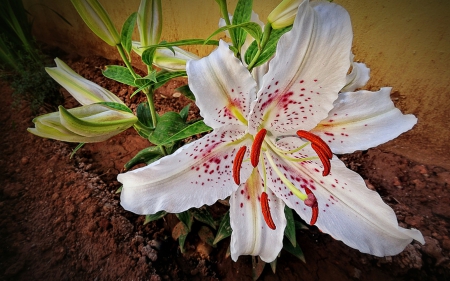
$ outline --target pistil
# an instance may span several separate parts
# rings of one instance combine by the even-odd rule
[[[315,196],[312,192],[308,187],[305,187],[305,191],[308,196],[308,198],[304,201],[305,205],[306,205],[312,208],[312,216],[310,221],[310,225],[314,225],[316,222],[318,218],[318,213],[319,213],[317,200]]]

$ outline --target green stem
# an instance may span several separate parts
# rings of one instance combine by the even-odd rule
[[[259,48],[258,46],[258,50],[253,59],[247,67],[247,69],[251,72],[258,59],[265,47],[270,37],[270,36],[272,29],[271,24],[266,24],[264,28],[263,38],[262,39]]]
[[[145,94],[146,95],[150,113],[152,121],[152,125],[155,129],[157,125],[157,115],[154,104],[154,93],[151,86],[149,89],[144,89],[143,91]]]
[[[217,0],[215,1],[219,4],[221,13],[223,18],[224,18],[226,25],[231,25],[231,22],[229,18],[229,12],[228,14],[227,4],[226,0]],[[237,46],[237,44],[234,30],[229,30],[229,31],[233,46]]]
[[[121,44],[116,45],[116,46],[121,57],[127,67],[132,75],[135,79],[139,77],[138,76],[134,71],[129,60],[128,59],[124,49],[122,45],[123,44]]]

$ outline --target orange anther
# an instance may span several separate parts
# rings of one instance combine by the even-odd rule
[[[263,192],[260,199],[263,217],[268,227],[275,231],[276,227],[276,226],[273,221],[270,210],[268,196],[266,192]]]
[[[329,160],[332,159],[333,155],[330,148],[329,147],[321,138],[309,132],[301,130],[299,130],[298,132],[297,130],[297,135],[302,138],[306,139],[311,142],[311,146],[314,150],[323,164],[324,168],[322,175],[327,176],[330,172],[331,164]]]
[[[330,171],[331,165],[330,161],[325,154],[325,152],[318,147],[318,146],[313,143],[314,144],[311,144],[312,147],[315,151],[322,163],[324,167],[324,169],[322,173],[323,176],[327,176],[328,175]]]
[[[241,166],[246,150],[246,148],[248,147],[244,146],[240,148],[236,154],[233,164],[233,177],[236,184],[239,185],[240,183],[240,174]]]
[[[251,149],[250,157],[252,166],[255,167],[258,165],[261,147],[267,131],[266,129],[261,129],[256,135],[253,142]]]

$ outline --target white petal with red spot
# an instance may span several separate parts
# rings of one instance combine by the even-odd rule
[[[246,141],[235,144],[231,142],[243,137],[245,127],[239,126],[228,126],[216,130],[202,138],[179,149],[173,154],[165,157],[147,166],[118,175],[118,181],[123,184],[121,195],[121,204],[125,209],[138,214],[153,214],[162,210],[172,213],[178,213],[193,207],[200,207],[205,204],[210,205],[219,199],[223,199],[230,195],[237,187],[234,183],[232,175],[232,166],[234,154]],[[245,179],[250,175],[251,169],[246,169],[244,164],[241,174],[241,178]]]
[[[352,69],[351,73],[347,75],[346,80],[346,86],[340,91],[343,92],[351,92],[366,85],[366,84],[370,77],[370,69],[363,63],[353,62],[354,56],[355,55],[351,54],[350,59],[350,60],[352,64]]]
[[[256,93],[256,82],[248,71],[234,55],[226,42],[220,41],[219,47],[208,56],[199,60],[187,62],[187,72],[189,79],[189,86],[196,98],[196,103],[200,110],[200,114],[203,116],[205,124],[213,128],[217,128],[224,125],[243,124],[232,111],[237,110],[246,119],[250,110],[250,103],[254,100]]]
[[[400,110],[396,108],[390,98],[390,87],[386,87],[377,92],[364,91],[342,93],[334,103],[335,107],[330,111],[328,117],[319,123],[311,132],[321,137],[330,147],[333,152],[337,154],[349,153],[359,150],[364,150],[379,145],[388,141],[411,129],[417,123],[417,118],[411,114],[407,115],[403,115]]]
[[[318,201],[319,213],[316,225],[321,231],[330,234],[334,238],[342,241],[346,244],[363,252],[378,256],[386,256],[398,254],[414,239],[424,244],[423,236],[417,229],[406,229],[399,227],[395,213],[389,206],[384,203],[379,194],[367,188],[362,177],[348,168],[335,156],[331,161],[331,173],[325,177],[321,176],[320,165],[315,161],[309,161],[297,163],[290,161],[286,161],[281,158],[277,158],[278,167],[303,192],[306,186],[312,191]],[[286,190],[281,188],[276,179],[274,185],[272,177],[269,186],[276,195],[283,199],[287,205],[295,210],[307,223],[311,217],[311,209]],[[303,151],[302,157],[314,155],[312,150],[307,147]],[[285,139],[279,142],[279,146],[286,146],[282,143],[289,141]],[[292,145],[293,139],[286,147]]]
[[[269,72],[264,76],[262,87],[258,92],[254,107],[251,113],[249,132],[254,133],[258,131],[260,127],[269,128],[274,135],[281,134],[294,134],[297,129],[309,130],[315,127],[320,121],[326,117],[333,104],[339,92],[346,84],[346,75],[350,65],[349,61],[352,38],[351,23],[347,12],[341,6],[324,2],[309,5],[309,1],[304,1],[300,6],[292,30],[283,35],[278,42],[276,54],[269,64]]]
[[[245,184],[241,184],[239,188],[230,196],[230,222],[233,230],[231,238],[230,248],[232,260],[236,261],[240,255],[247,255],[260,256],[263,261],[268,262],[272,262],[281,250],[283,246],[282,242],[286,223],[286,219],[284,213],[284,202],[278,198],[269,190],[267,191],[271,216],[276,227],[275,230],[269,228],[264,219],[261,208],[260,197],[264,190],[262,179],[255,168]]]

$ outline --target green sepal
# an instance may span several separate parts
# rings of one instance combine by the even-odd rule
[[[128,54],[131,52],[132,46],[132,36],[135,25],[136,24],[137,12],[133,12],[128,18],[125,22],[122,27],[121,34],[121,43],[124,48]]]
[[[213,244],[217,244],[220,241],[230,236],[231,236],[232,230],[230,223],[230,218],[229,211],[227,211],[224,215],[221,221],[215,238]]]
[[[292,29],[292,25],[281,29],[272,30],[270,34],[269,38],[265,46],[253,67],[259,66],[269,60],[275,54],[277,45],[279,40],[282,35]],[[245,63],[250,64],[257,52],[259,43],[254,40],[247,50],[245,54]]]
[[[148,223],[159,219],[164,217],[167,213],[166,211],[160,211],[154,214],[148,215],[145,216],[145,220],[143,224],[144,225],[148,224]]]
[[[192,213],[194,218],[197,220],[210,226],[214,229],[216,229],[216,224],[214,219],[211,214],[206,207],[202,207],[204,208],[196,208],[192,209]]]
[[[155,146],[151,146],[146,148],[145,148],[140,151],[130,160],[124,165],[125,170],[128,170],[138,164],[143,163],[149,164],[150,161],[154,162],[155,161],[159,159],[163,156],[159,147]]]
[[[130,113],[132,114],[133,113],[126,105],[118,103],[112,102],[99,102],[95,104],[98,104],[105,105],[113,109],[114,109]]]
[[[288,239],[295,248],[296,246],[296,235],[295,222],[293,214],[292,209],[287,206],[285,206],[284,211],[287,223],[284,232],[284,234]]]
[[[174,90],[182,94],[186,97],[194,101],[195,101],[195,96],[191,90],[190,91],[189,85],[186,85],[179,87]]]
[[[129,69],[125,67],[116,65],[108,65],[110,66],[106,66],[106,69],[102,71],[103,75],[108,78],[133,87],[137,87],[139,86],[135,83],[135,79],[133,75],[131,74]]]
[[[302,250],[300,247],[300,245],[298,244],[294,247],[290,242],[285,239],[283,241],[283,249],[284,249],[293,255],[298,258],[305,263],[307,263],[306,262],[303,251]]]
[[[177,218],[182,222],[183,222],[188,229],[188,232],[192,231],[191,230],[192,225],[193,221],[193,216],[191,212],[191,211],[188,210],[181,213],[176,214]]]
[[[173,136],[175,136],[187,126],[180,115],[175,112],[168,112],[158,118],[158,122],[156,127],[152,134],[148,138],[150,142],[156,145],[161,145],[169,143],[175,140],[174,139]]]

